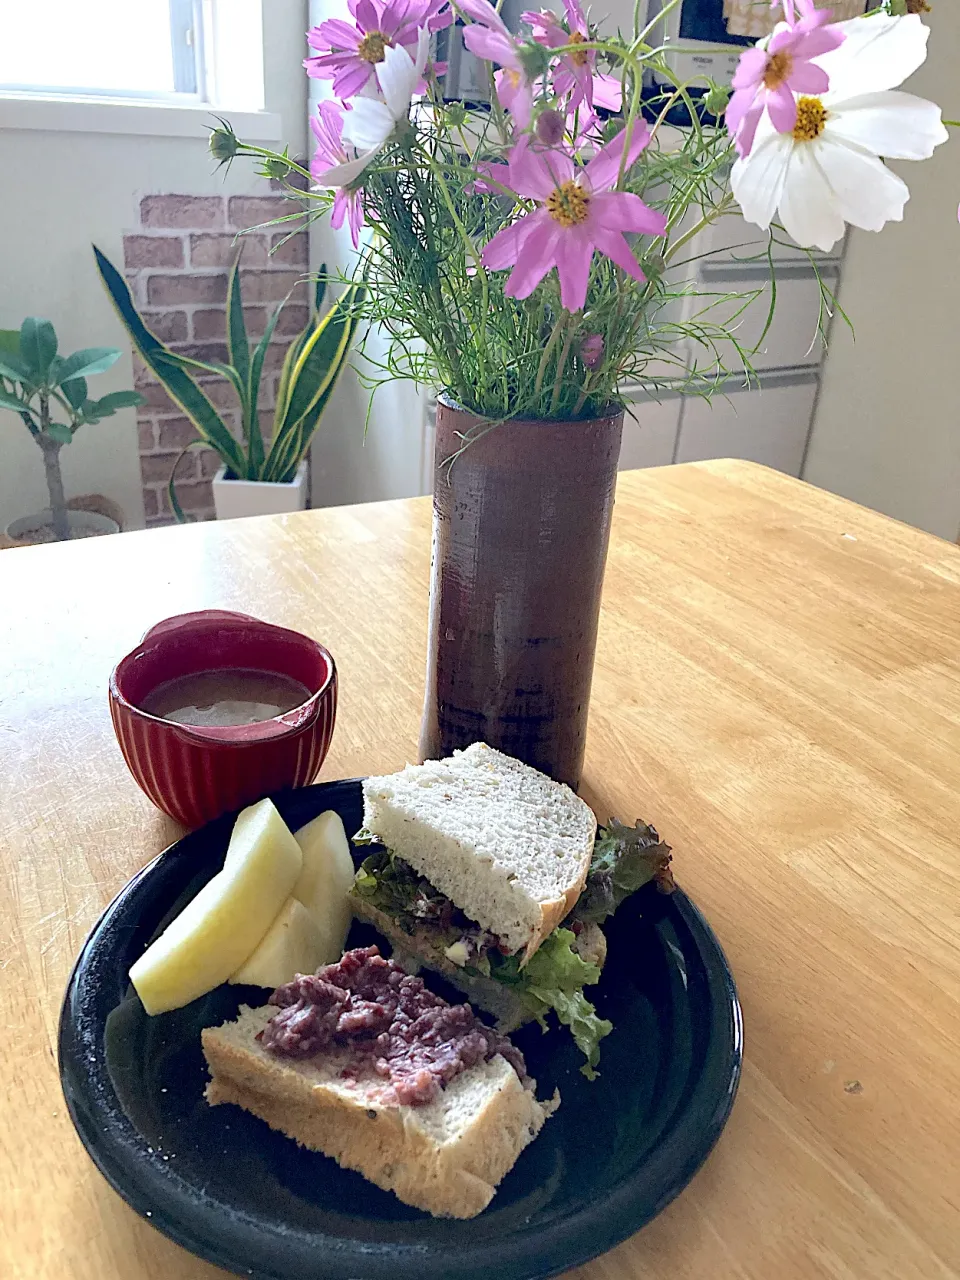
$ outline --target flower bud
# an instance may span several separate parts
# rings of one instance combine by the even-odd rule
[[[725,111],[731,95],[727,88],[717,85],[713,85],[702,100],[703,107],[706,113],[719,119]]]
[[[662,276],[666,266],[665,260],[662,254],[656,253],[650,253],[643,258],[641,262],[641,266],[644,273],[648,280],[657,280]]]
[[[538,140],[548,146],[555,147],[562,141],[565,130],[565,121],[563,116],[557,111],[551,108],[545,108],[537,117],[535,131]]]
[[[580,350],[582,361],[588,368],[593,369],[599,365],[603,357],[604,351],[604,342],[601,334],[590,334],[582,339]]]
[[[544,76],[550,67],[551,57],[551,51],[539,44],[532,41],[519,47],[518,54],[526,80],[531,83]]]
[[[209,149],[212,156],[221,164],[229,163],[240,153],[241,145],[233,130],[227,126],[215,128],[211,133],[209,140]]]

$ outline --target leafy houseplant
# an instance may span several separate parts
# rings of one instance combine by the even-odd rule
[[[137,310],[125,279],[97,248],[96,261],[107,290],[140,356],[194,425],[199,438],[186,446],[180,457],[193,447],[212,447],[226,468],[227,479],[284,484],[293,482],[350,351],[359,318],[364,286],[353,283],[321,317],[327,279],[323,267],[314,292],[313,309],[306,325],[287,350],[280,377],[271,432],[266,440],[260,426],[259,407],[265,358],[284,304],[275,310],[259,343],[249,345],[244,321],[239,253],[229,273],[227,296],[227,342],[230,364],[200,361],[175,352],[158,340],[147,328]],[[219,375],[232,385],[240,408],[241,439],[232,434],[197,380],[201,376]],[[176,463],[168,485],[171,505],[179,520],[185,519],[175,493]]]
[[[909,191],[883,159],[925,160],[948,137],[937,105],[894,90],[924,61],[929,30],[900,0],[886,0],[866,16],[836,23],[812,0],[773,0],[779,21],[770,36],[745,50],[731,88],[679,76],[673,55],[696,52],[668,39],[663,24],[681,0],[665,0],[645,27],[638,0],[632,32],[603,37],[577,0],[564,0],[564,12],[527,11],[521,33],[510,30],[489,0],[411,0],[404,7],[373,0],[350,8],[356,24],[330,19],[309,33],[308,75],[333,81],[312,125],[318,147],[308,174],[287,157],[241,141],[225,123],[213,132],[210,147],[222,162],[251,156],[299,200],[303,177],[312,178],[305,218],[330,214],[333,227],[348,225],[368,287],[364,315],[392,339],[386,358],[369,354],[369,383],[402,377],[439,390],[433,569],[426,708],[420,752],[431,756],[482,738],[574,784],[579,776],[622,417],[629,385],[707,396],[751,363],[734,330],[750,295],[709,293],[699,281],[695,264],[707,253],[699,234],[718,219],[738,212],[770,233],[761,259],[775,269],[773,246],[788,236],[802,247],[830,251],[850,224],[874,231],[901,219]],[[442,66],[428,61],[431,36],[456,18],[466,21],[462,38],[489,83],[483,108],[445,99]],[[824,318],[835,301],[821,281]]]
[[[53,529],[57,539],[66,540],[70,535],[59,454],[82,426],[95,424],[124,408],[138,405],[142,398],[136,391],[115,391],[95,401],[88,396],[87,378],[110,369],[122,353],[117,349],[104,347],[83,349],[65,358],[58,355],[58,341],[53,324],[47,320],[28,316],[18,330],[0,330],[0,406],[18,414],[40,448],[43,457]]]

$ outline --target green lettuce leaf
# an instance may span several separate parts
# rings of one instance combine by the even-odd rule
[[[543,1006],[552,1008],[561,1022],[569,1028],[575,1042],[587,1060],[581,1068],[582,1073],[591,1081],[597,1077],[596,1067],[600,1058],[599,1041],[613,1030],[613,1025],[610,1021],[599,1017],[593,1004],[587,999],[582,990],[570,992],[533,986],[529,988],[527,994],[542,1002]]]
[[[553,1008],[561,1022],[569,1028],[578,1047],[588,1060],[581,1070],[590,1079],[595,1078],[600,1055],[598,1042],[612,1030],[612,1023],[598,1016],[595,1008],[583,993],[582,987],[599,982],[600,968],[582,959],[573,948],[577,938],[571,930],[559,926],[546,938],[524,969],[519,968],[519,956],[506,957],[491,969],[491,976],[514,988],[544,1027],[546,1012]]]
[[[418,906],[427,908],[434,903],[438,909],[445,899],[406,862],[384,847],[367,856],[356,874],[353,888],[360,896],[370,899],[374,905],[395,917],[421,915]]]
[[[600,977],[600,969],[594,964],[587,962],[573,949],[576,939],[572,931],[561,926],[554,930],[542,943],[525,968],[521,971],[528,985],[572,993],[585,986],[597,983]]]
[[[452,908],[452,904],[409,864],[383,846],[365,858],[355,876],[352,892],[391,917],[408,936],[425,929],[429,931],[431,944],[441,951],[464,938],[471,940],[478,958],[479,972],[490,968],[483,949],[493,943],[493,937]]]
[[[663,893],[672,892],[675,887],[670,867],[671,848],[661,841],[655,828],[639,822],[632,828],[611,818],[610,823],[598,832],[584,890],[573,912],[574,917],[586,923],[599,923],[615,912],[622,901],[652,879]]]

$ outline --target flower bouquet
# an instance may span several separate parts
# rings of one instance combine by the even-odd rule
[[[938,108],[897,88],[925,59],[929,31],[904,0],[891,0],[864,17],[838,22],[811,0],[777,0],[774,31],[743,54],[732,88],[679,81],[657,27],[679,0],[666,0],[656,18],[628,34],[601,35],[577,0],[564,0],[564,12],[526,11],[523,32],[513,32],[487,0],[348,0],[350,18],[329,19],[310,32],[306,73],[332,83],[312,123],[317,148],[308,173],[286,156],[242,143],[226,125],[212,135],[217,157],[253,156],[307,206],[302,216],[348,227],[367,288],[363,318],[389,339],[385,357],[362,345],[369,383],[403,377],[440,392],[430,659],[422,751],[430,755],[482,738],[572,783],[579,778],[602,577],[626,387],[640,383],[705,395],[723,383],[729,350],[749,369],[731,320],[719,324],[716,294],[679,307],[698,287],[683,277],[699,254],[698,236],[711,222],[737,211],[776,240],[789,236],[802,247],[828,251],[851,225],[874,231],[902,217],[909,190],[883,159],[925,159],[948,137]],[[447,101],[435,36],[457,20],[466,49],[482,61],[490,87],[484,102]]]

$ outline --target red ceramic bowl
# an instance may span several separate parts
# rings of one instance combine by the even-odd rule
[[[196,827],[232,809],[241,807],[277,790],[310,784],[328,752],[333,732],[337,700],[337,677],[333,658],[322,645],[303,635],[236,612],[208,610],[170,618],[151,629],[133,651],[121,660],[111,675],[109,689],[111,717],[124,758],[137,783],[156,806],[187,827]],[[309,700],[285,714],[258,723],[226,727],[191,726],[162,719],[143,711],[140,704],[159,684],[202,671],[230,667],[263,670],[293,677],[312,691]]]

